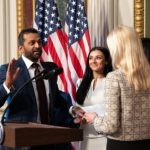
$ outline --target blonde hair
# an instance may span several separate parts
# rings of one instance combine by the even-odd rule
[[[119,26],[110,33],[107,38],[107,42],[112,58],[112,62],[114,69],[120,69],[125,73],[130,84],[133,85],[136,90],[145,90],[149,88],[150,88],[150,66],[148,62],[144,53],[143,46],[142,48],[141,40],[138,35],[136,31],[132,28],[124,26]]]

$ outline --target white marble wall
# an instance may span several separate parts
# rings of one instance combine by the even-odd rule
[[[0,0],[0,21],[1,19],[0,28],[0,64],[5,63],[10,61],[10,59],[18,57],[17,56],[17,29],[16,12],[16,0]]]
[[[117,15],[118,13],[117,19],[118,17],[118,25],[124,25],[132,27],[134,27],[134,0],[118,0],[118,11]]]

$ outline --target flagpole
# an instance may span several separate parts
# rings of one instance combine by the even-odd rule
[[[35,15],[35,1],[37,0],[32,0],[32,4],[33,8],[32,7],[33,11],[32,10],[33,14],[33,19],[32,17],[34,23]]]

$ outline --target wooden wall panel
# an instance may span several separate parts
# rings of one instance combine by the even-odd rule
[[[23,28],[25,28],[32,27],[33,25],[33,1],[31,0],[23,0],[23,8],[24,6],[23,10],[24,8],[23,17],[23,23],[24,21]]]
[[[32,27],[33,23],[33,8],[34,0],[17,0],[17,31],[18,33],[24,28]]]

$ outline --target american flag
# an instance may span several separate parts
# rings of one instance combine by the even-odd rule
[[[67,73],[68,74],[67,54],[67,50],[65,42],[63,33],[62,28],[61,22],[58,13],[57,6],[55,0],[36,0],[36,4],[35,17],[34,27],[37,28],[40,33],[42,39],[43,45],[43,52],[42,57],[43,61],[50,61],[55,62],[58,66],[63,68],[63,74],[59,75],[58,82],[59,88],[64,91],[67,91],[68,88],[67,85],[69,81],[68,77]]]
[[[71,93],[72,97],[75,98],[76,88],[76,80],[77,82],[78,78],[82,78],[85,68],[86,61],[90,48],[90,39],[88,27],[87,19],[85,11],[84,4],[83,0],[68,0],[67,10],[65,28],[65,40],[67,44],[68,48],[68,69],[69,67],[68,75],[71,85],[69,85],[69,93]]]
[[[43,52],[42,59],[45,61],[52,61],[56,63],[57,65],[62,67],[64,71],[64,74],[61,74],[59,79],[58,80],[59,87],[61,90],[68,91],[73,99],[73,103],[74,103],[76,90],[76,82],[78,78],[82,78],[84,70],[85,70],[86,59],[89,52],[90,46],[90,40],[88,28],[87,20],[84,8],[84,4],[82,0],[70,0],[68,1],[66,18],[65,29],[65,34],[63,35],[61,23],[59,18],[56,4],[54,0],[36,0],[35,22],[34,27],[38,29],[41,35],[43,42]],[[77,150],[78,143],[73,143],[74,147],[72,148]]]

